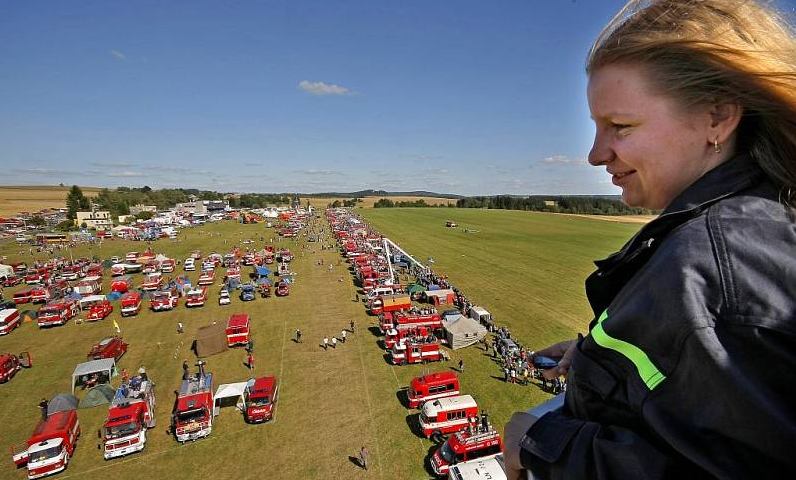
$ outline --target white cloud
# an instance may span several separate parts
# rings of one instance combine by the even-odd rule
[[[299,88],[313,95],[351,95],[351,91],[347,88],[333,84],[328,84],[324,82],[314,82],[306,80],[302,80],[299,84]]]
[[[117,50],[113,49],[111,49],[110,53],[115,57],[120,60],[126,60],[126,56],[121,52]]]
[[[587,163],[586,159],[582,158],[573,158],[566,155],[553,155],[555,156],[546,157],[541,159],[541,163],[546,164],[557,164],[580,165],[586,165]]]
[[[311,169],[297,170],[295,172],[305,175],[318,176],[322,176],[343,175],[339,172],[331,170],[321,169],[309,168]]]
[[[99,167],[118,168],[129,168],[133,166],[132,164],[124,162],[90,162],[90,165]]]
[[[142,177],[145,175],[141,172],[136,171],[132,171],[126,170],[128,171],[112,172],[97,172],[98,175],[114,178],[129,178]]]

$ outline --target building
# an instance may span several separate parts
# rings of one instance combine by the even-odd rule
[[[153,205],[149,205],[137,204],[138,205],[131,206],[129,210],[131,215],[137,215],[142,212],[148,212],[157,213],[157,206]]]
[[[190,202],[178,203],[175,207],[175,211],[178,213],[185,213],[193,215],[203,215],[225,211],[228,207],[228,201],[220,200],[198,200]]]
[[[84,222],[88,228],[102,230],[109,229],[113,226],[111,216],[109,211],[102,211],[98,210],[96,211],[80,211],[76,213],[75,225],[82,226]]]

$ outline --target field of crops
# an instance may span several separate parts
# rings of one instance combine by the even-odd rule
[[[10,216],[18,214],[22,212],[36,212],[46,208],[60,208],[65,207],[65,200],[69,187],[47,186],[0,186],[0,216]],[[89,197],[95,197],[101,189],[92,187],[82,187],[83,193]]]
[[[206,307],[188,310],[182,303],[175,311],[158,313],[144,311],[136,317],[119,318],[118,311],[102,322],[67,325],[40,331],[30,322],[0,340],[0,352],[31,351],[35,368],[21,371],[9,384],[0,385],[0,451],[9,452],[10,446],[26,439],[40,415],[36,405],[41,398],[69,391],[71,373],[77,363],[84,361],[92,344],[113,332],[114,317],[131,347],[118,366],[134,373],[142,363],[156,384],[158,426],[149,434],[146,449],[141,453],[111,461],[103,461],[97,435],[108,409],[103,406],[78,411],[84,434],[69,469],[55,478],[95,478],[109,475],[121,480],[153,476],[181,479],[210,476],[220,479],[261,478],[341,478],[418,479],[430,477],[424,462],[435,445],[412,432],[418,415],[402,405],[403,387],[425,368],[421,366],[394,367],[387,363],[373,333],[375,322],[354,299],[356,290],[346,265],[335,250],[321,250],[319,244],[282,241],[297,254],[292,266],[297,275],[289,297],[261,299],[244,304],[236,297],[229,306],[217,306],[218,285],[213,287]],[[612,252],[640,227],[571,217],[518,212],[446,209],[369,209],[361,211],[376,227],[422,261],[433,256],[435,269],[444,273],[474,301],[485,306],[527,346],[534,349],[584,330],[590,317],[581,286],[593,260]],[[189,349],[195,328],[244,310],[252,316],[257,375],[276,374],[281,384],[275,420],[264,425],[247,425],[234,409],[223,409],[209,438],[180,446],[168,432],[169,418],[183,358],[193,359]],[[502,425],[514,410],[527,408],[550,396],[538,387],[503,384],[498,365],[482,350],[471,348],[451,353],[451,363],[431,364],[432,369],[448,369],[463,358],[462,390],[488,409],[495,424]],[[182,259],[193,249],[224,252],[245,239],[253,239],[259,247],[273,235],[261,225],[243,225],[226,222],[182,231],[179,240],[161,240],[152,244],[155,252]],[[208,370],[214,373],[216,384],[248,379],[244,351],[233,349],[208,359]],[[97,247],[79,247],[63,255],[108,257],[146,248],[144,244],[114,240]],[[323,335],[339,335],[353,318],[357,331],[333,351],[318,347]],[[32,261],[28,250],[3,241],[0,252],[11,260]],[[352,458],[363,444],[369,447],[372,467],[366,472],[358,468]],[[10,456],[0,462],[0,479],[26,478],[24,470],[14,471]],[[295,329],[302,328],[304,343],[298,344],[291,340]],[[444,226],[446,220],[456,220],[461,226],[453,230]],[[186,334],[176,334],[176,322],[186,323]],[[318,258],[334,266],[332,271],[317,265]],[[4,290],[7,298],[17,287]]]

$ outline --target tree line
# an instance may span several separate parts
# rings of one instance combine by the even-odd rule
[[[526,197],[506,196],[477,196],[458,199],[455,205],[460,208],[475,208],[521,210],[560,213],[588,214],[593,215],[635,215],[654,214],[651,210],[635,207],[629,207],[617,199],[588,196],[530,196]]]

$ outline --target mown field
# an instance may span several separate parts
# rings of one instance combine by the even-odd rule
[[[387,198],[395,202],[407,201],[412,202],[423,199],[427,204],[432,205],[443,204],[441,205],[456,204],[456,198],[449,198],[429,197],[417,196],[367,196],[361,198],[362,202],[357,203],[357,207],[372,208],[375,203],[382,198]],[[309,200],[310,205],[316,208],[324,208],[336,200],[342,202],[348,198],[314,197],[301,197],[301,204],[306,205]]]
[[[354,299],[356,290],[346,265],[335,250],[321,250],[316,243],[303,250],[303,241],[284,241],[297,255],[292,268],[299,274],[289,296],[243,303],[235,297],[230,306],[217,306],[218,285],[213,287],[206,307],[188,310],[182,303],[175,311],[158,313],[143,311],[139,316],[121,319],[117,312],[102,322],[40,330],[30,322],[0,340],[0,352],[31,351],[35,365],[0,387],[0,452],[26,439],[40,415],[36,405],[41,397],[69,391],[71,372],[85,357],[93,343],[112,333],[115,317],[131,347],[118,365],[133,373],[143,364],[156,384],[158,426],[150,433],[143,453],[104,462],[96,435],[108,411],[106,406],[78,411],[84,434],[69,469],[56,478],[95,478],[109,474],[121,480],[152,476],[180,479],[211,475],[217,479],[262,478],[337,478],[420,479],[430,477],[424,462],[435,445],[412,432],[418,416],[403,405],[403,387],[425,368],[421,366],[394,367],[387,363],[373,331],[376,323]],[[436,269],[445,273],[476,302],[485,306],[527,346],[535,348],[584,330],[590,314],[582,292],[582,281],[591,268],[590,261],[617,249],[639,226],[523,212],[433,209],[369,209],[362,212],[379,229],[423,261],[433,255]],[[275,421],[264,425],[247,425],[234,409],[223,409],[209,438],[180,446],[168,432],[169,418],[183,358],[193,359],[189,349],[194,329],[242,310],[252,315],[257,375],[276,374],[281,382]],[[450,368],[461,359],[466,362],[461,387],[489,410],[494,423],[502,426],[514,410],[527,408],[550,396],[538,387],[503,384],[498,365],[480,349],[470,348],[451,353],[452,362],[429,365],[433,370]],[[183,259],[193,249],[225,251],[248,237],[259,246],[273,235],[261,225],[242,225],[226,222],[183,231],[178,241],[162,240],[152,244],[155,251]],[[215,384],[248,379],[244,351],[234,349],[208,359],[208,370],[215,374]],[[97,255],[103,258],[145,248],[145,244],[114,240],[94,248],[78,247],[71,252],[73,256]],[[357,331],[336,349],[325,351],[318,345],[324,335],[339,335],[353,318]],[[363,444],[369,447],[373,467],[365,473],[351,459]],[[11,242],[1,242],[0,254],[30,262],[31,255]],[[9,455],[0,465],[0,479],[26,478],[23,470],[15,471]],[[292,342],[294,329],[302,328],[304,343]],[[460,222],[460,229],[447,229],[443,224],[448,218]],[[334,265],[332,272],[315,264],[319,258]],[[176,321],[186,323],[185,335],[176,334]],[[461,227],[480,231],[465,235]],[[8,297],[16,288],[5,290]]]
[[[7,216],[14,215],[24,212],[36,212],[46,208],[60,208],[65,207],[66,196],[70,187],[48,186],[0,186],[0,216]],[[89,197],[95,197],[101,189],[93,187],[81,187],[84,194]]]

